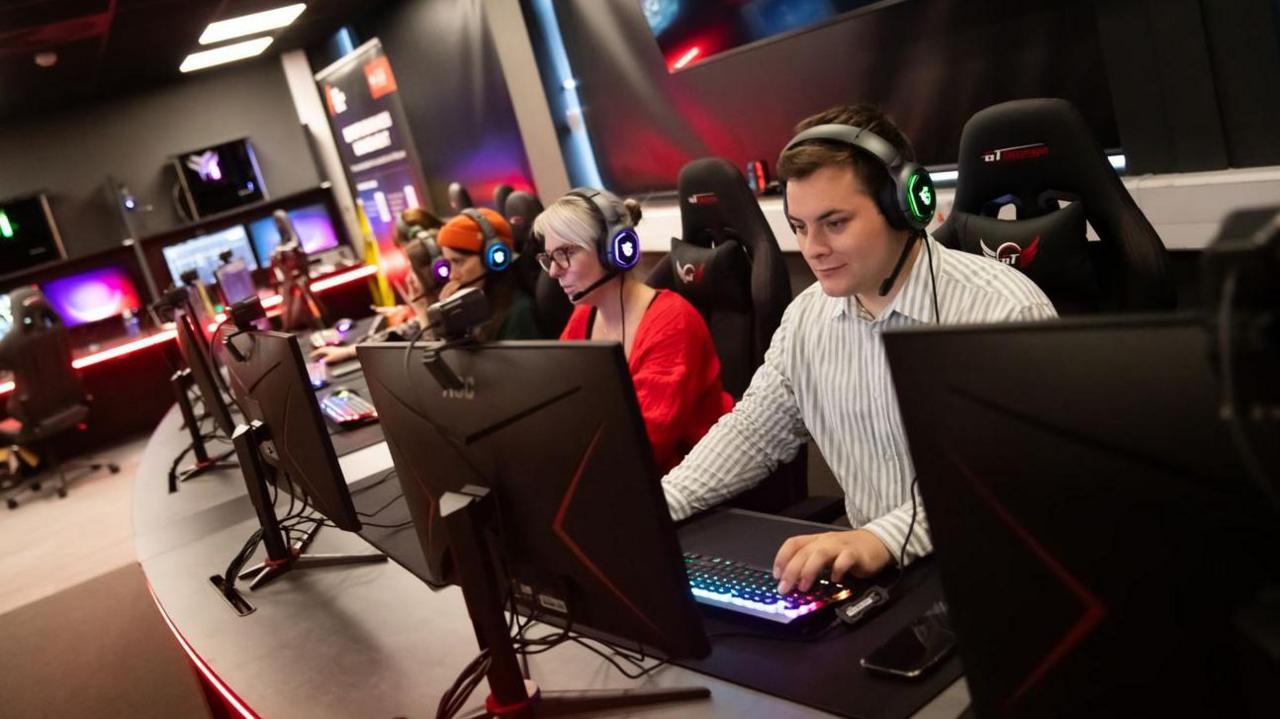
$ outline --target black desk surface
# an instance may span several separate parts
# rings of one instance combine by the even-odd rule
[[[358,536],[330,528],[321,531],[312,552],[362,552],[371,543],[390,555],[396,562],[294,572],[247,596],[258,610],[246,618],[237,617],[208,583],[209,575],[220,573],[257,524],[238,470],[217,472],[183,484],[178,494],[166,494],[165,478],[169,463],[185,443],[176,408],[160,423],[146,449],[135,480],[135,530],[138,555],[160,605],[193,648],[246,703],[263,716],[323,716],[420,717],[433,715],[439,697],[478,650],[458,588],[433,591],[414,576],[423,564],[412,528],[367,528]],[[826,715],[815,709],[769,695],[802,692],[808,704],[845,714],[870,717],[905,716],[924,704],[917,717],[956,717],[968,702],[963,683],[950,681],[959,673],[954,660],[917,690],[901,691],[902,685],[862,674],[855,660],[879,644],[939,595],[926,570],[909,574],[903,585],[925,583],[848,637],[816,644],[796,644],[735,637],[716,639],[709,659],[661,669],[638,683],[628,680],[587,650],[570,644],[531,659],[532,674],[547,689],[621,689],[639,686],[708,686],[712,700],[632,710],[627,716],[680,717],[793,717]],[[383,509],[372,522],[393,526],[408,520],[397,480],[381,471],[351,483],[355,503],[362,513]],[[368,446],[377,425],[334,435],[335,446]],[[364,388],[358,374],[337,383],[358,390]],[[468,706],[478,707],[487,691],[482,683]],[[698,532],[695,524],[682,528],[682,542]],[[707,629],[712,634],[726,630],[712,618]],[[734,684],[748,680],[762,692]]]

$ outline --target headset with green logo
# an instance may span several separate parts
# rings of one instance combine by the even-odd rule
[[[927,170],[914,162],[906,161],[894,146],[874,133],[854,126],[841,124],[823,124],[804,130],[793,138],[783,150],[783,154],[795,147],[811,140],[836,142],[859,148],[879,160],[885,167],[892,182],[885,186],[885,190],[874,199],[891,227],[900,230],[923,231],[933,219],[937,200],[933,182]]]

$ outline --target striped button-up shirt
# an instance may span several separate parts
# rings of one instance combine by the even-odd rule
[[[759,483],[780,463],[790,460],[807,439],[813,437],[842,488],[850,523],[874,533],[897,559],[907,536],[912,514],[911,487],[914,472],[881,337],[885,329],[935,322],[928,253],[921,249],[901,289],[877,319],[872,317],[853,297],[828,297],[816,283],[798,295],[787,309],[762,363],[740,403],[719,421],[677,467],[663,478],[663,487],[672,516],[678,520],[715,505]],[[945,248],[929,239],[942,324],[1038,320],[1056,317],[1052,304],[1035,284],[1019,272],[994,260]],[[932,551],[924,509],[917,506],[917,520],[905,555],[908,561]]]

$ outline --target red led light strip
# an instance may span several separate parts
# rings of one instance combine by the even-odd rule
[[[701,47],[694,47],[689,50],[672,65],[672,69],[676,70],[681,69],[690,63],[695,58],[701,53]]]
[[[238,715],[244,719],[262,719],[251,710],[213,671],[195,651],[173,623],[156,596],[153,588],[148,581],[148,590],[158,610],[168,627],[192,662],[209,683]]]

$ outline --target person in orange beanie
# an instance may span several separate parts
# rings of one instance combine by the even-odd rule
[[[482,341],[530,339],[542,338],[543,334],[538,325],[532,298],[521,288],[515,273],[510,269],[515,258],[511,226],[498,212],[484,208],[474,209],[468,208],[445,224],[438,233],[435,241],[451,265],[450,281],[441,289],[440,299],[445,300],[461,289],[474,286],[480,288],[488,298],[493,318],[477,330],[477,337]]]

